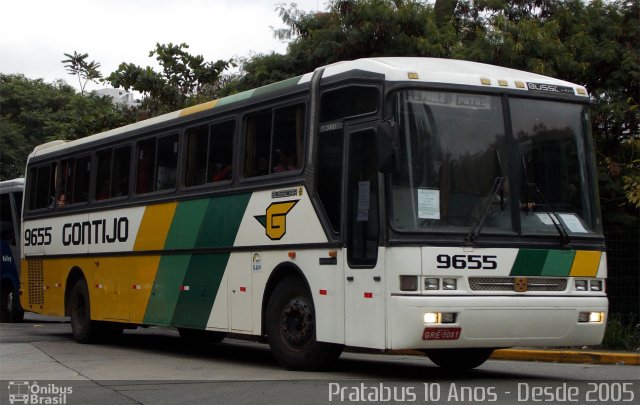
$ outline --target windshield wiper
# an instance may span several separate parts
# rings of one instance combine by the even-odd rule
[[[532,182],[527,182],[526,185],[532,189],[543,203],[543,207],[560,236],[562,244],[565,246],[570,243],[570,238],[558,214],[549,204],[546,200],[544,196],[536,184]]]
[[[476,220],[474,225],[470,231],[467,235],[465,239],[469,242],[473,242],[478,238],[483,225],[489,213],[492,204],[497,193],[502,189],[502,185],[505,181],[505,177],[499,176],[495,178],[487,200],[485,202],[482,208],[481,214]]]

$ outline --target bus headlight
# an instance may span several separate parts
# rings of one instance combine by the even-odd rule
[[[588,286],[587,280],[575,280],[575,290],[578,291],[587,291],[587,284]]]
[[[437,278],[426,278],[425,280],[425,284],[424,286],[425,290],[438,290],[439,288],[439,279]]]
[[[603,291],[602,286],[603,288],[603,285],[602,280],[590,280],[589,285],[590,283],[590,291]]]
[[[443,290],[457,290],[457,280],[454,278],[443,278],[442,280],[443,286]]]

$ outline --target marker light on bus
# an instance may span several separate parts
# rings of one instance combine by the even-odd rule
[[[400,277],[400,290],[403,291],[417,291],[418,289],[418,277],[416,276],[402,275]]]
[[[456,313],[448,312],[443,313],[435,312],[428,312],[424,314],[423,320],[425,324],[441,324],[439,323],[446,324],[455,323],[456,317]]]
[[[426,277],[424,286],[425,290],[438,290],[439,288],[439,279],[437,278],[427,278]]]
[[[600,323],[603,321],[604,317],[604,313],[602,312],[580,312],[578,322],[583,323]]]

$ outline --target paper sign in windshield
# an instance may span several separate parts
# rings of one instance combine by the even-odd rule
[[[418,217],[421,219],[431,219],[440,220],[440,190],[435,189],[418,188]]]
[[[562,213],[558,214],[570,232],[577,233],[586,233],[589,232],[585,229],[580,220],[575,214],[570,214]]]

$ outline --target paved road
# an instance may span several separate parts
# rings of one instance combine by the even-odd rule
[[[314,404],[354,402],[385,403],[448,403],[467,404],[483,402],[502,403],[560,403],[573,395],[579,402],[606,403],[605,399],[640,399],[640,366],[558,364],[506,361],[489,361],[476,370],[460,373],[446,373],[422,357],[354,353],[344,353],[333,368],[325,372],[291,372],[278,367],[265,344],[227,338],[223,343],[198,348],[186,346],[175,331],[156,328],[127,331],[122,338],[109,344],[81,345],[73,342],[69,323],[63,319],[42,317],[30,314],[22,324],[0,324],[0,404],[8,403],[10,393],[23,392],[16,385],[17,381],[29,382],[28,388],[42,397],[55,398],[68,404],[163,404],[185,403],[254,404]]]

